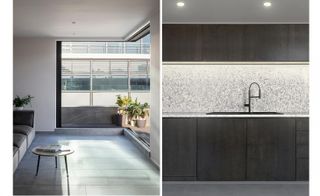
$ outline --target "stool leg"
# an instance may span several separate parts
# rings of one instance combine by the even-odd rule
[[[57,168],[57,157],[55,155],[55,168]]]
[[[36,175],[37,177],[39,168],[40,160],[40,155],[38,155],[37,168],[35,177]]]
[[[67,177],[69,177],[68,170],[67,157],[65,154],[64,158],[65,156],[65,163],[66,169]]]

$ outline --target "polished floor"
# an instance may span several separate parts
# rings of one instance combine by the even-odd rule
[[[194,196],[198,195],[203,196],[309,196],[309,186],[307,182],[163,182],[163,196],[175,196],[179,195],[188,196]]]
[[[36,135],[35,139],[28,151],[24,157],[14,175],[14,189],[13,191],[15,195],[159,195],[160,190],[159,185],[159,171],[154,166],[128,139],[123,136],[79,136],[56,134],[41,133]],[[62,157],[58,160],[58,167],[56,170],[54,158],[50,157],[42,157],[40,163],[39,174],[35,177],[37,159],[36,155],[32,154],[31,149],[37,145],[46,144],[53,144],[55,143],[66,144],[71,146],[76,152],[68,157],[69,179],[67,178],[65,168],[64,161]]]

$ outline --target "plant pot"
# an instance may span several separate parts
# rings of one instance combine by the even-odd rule
[[[140,119],[136,121],[137,123],[137,127],[142,128],[144,128],[146,125],[146,120],[144,119]]]
[[[124,127],[128,124],[128,116],[129,115],[125,114],[120,115],[122,116],[121,121],[121,126]]]
[[[128,115],[126,114],[116,114],[114,120],[114,122],[112,122],[118,126],[125,127],[126,124],[127,126],[128,122]]]
[[[134,120],[130,120],[130,124],[131,126],[135,126],[135,121]]]
[[[15,107],[15,110],[19,110],[20,111],[24,109],[24,107]]]

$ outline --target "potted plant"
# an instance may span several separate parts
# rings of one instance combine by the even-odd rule
[[[119,126],[123,126],[127,124],[128,120],[128,107],[132,102],[132,101],[131,97],[124,96],[122,97],[121,95],[117,95],[117,99],[116,104],[118,105],[118,109],[116,117],[117,118],[116,123]]]
[[[138,117],[141,112],[140,104],[137,100],[137,98],[135,101],[129,104],[128,108],[127,108],[130,119],[130,124],[131,126],[135,126],[135,121],[136,121]]]
[[[150,105],[149,107],[148,103],[143,103],[145,104],[140,104],[139,108],[140,106],[140,108],[137,120],[136,121],[137,127],[142,128],[144,128],[146,125],[146,120],[148,119],[146,119],[149,115],[149,111]]]
[[[13,105],[14,105],[16,110],[23,110],[24,106],[29,104],[31,103],[31,99],[33,98],[35,98],[29,95],[26,96],[21,98],[22,97],[16,96],[13,101]]]

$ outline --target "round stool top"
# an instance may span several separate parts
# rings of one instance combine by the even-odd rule
[[[60,145],[61,148],[62,149],[55,152],[54,151],[50,152],[51,151],[46,150],[46,147],[49,147],[47,146],[38,146],[32,149],[32,153],[37,155],[44,156],[65,156],[74,153],[74,151],[71,147],[64,145]],[[48,145],[51,147],[54,146],[52,145]],[[57,146],[57,145],[53,145],[55,146]]]

